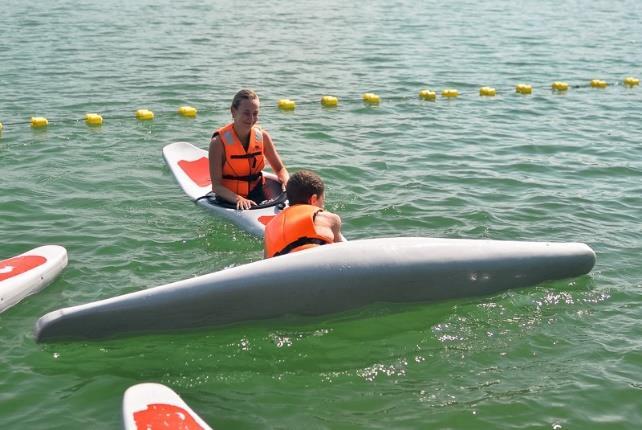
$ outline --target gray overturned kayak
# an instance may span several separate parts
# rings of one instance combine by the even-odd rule
[[[37,321],[35,333],[37,341],[84,339],[176,330],[221,325],[277,317],[287,314],[306,315],[330,314],[379,302],[422,302],[485,295],[513,288],[527,287],[546,281],[574,277],[588,273],[595,264],[595,252],[583,243],[563,243],[417,238],[382,238],[338,243],[256,262],[177,282],[104,300],[49,312]]]

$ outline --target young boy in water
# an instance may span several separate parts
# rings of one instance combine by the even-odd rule
[[[270,221],[266,226],[264,238],[264,258],[268,258],[302,250],[326,244],[344,241],[341,231],[341,220],[339,216],[324,209],[324,183],[318,175],[310,171],[302,170],[292,175],[287,183],[286,190],[289,202],[289,206]]]

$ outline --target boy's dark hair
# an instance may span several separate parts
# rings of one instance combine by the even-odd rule
[[[314,172],[306,170],[302,170],[293,174],[289,179],[286,186],[286,191],[289,202],[290,205],[299,204],[307,204],[310,197],[315,194],[320,198],[324,193],[324,184],[321,178]]]

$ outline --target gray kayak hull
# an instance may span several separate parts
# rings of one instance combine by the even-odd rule
[[[248,264],[177,282],[104,300],[53,311],[38,319],[35,332],[37,341],[88,339],[213,326],[278,317],[286,314],[317,315],[336,313],[378,302],[401,303],[434,301],[486,295],[509,289],[531,286],[547,281],[576,277],[590,272],[595,263],[595,252],[583,243],[563,243],[421,238],[382,238],[339,243]]]

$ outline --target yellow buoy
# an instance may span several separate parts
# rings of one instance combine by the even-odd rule
[[[3,125],[0,121],[0,132],[1,134],[3,127]]]
[[[321,100],[321,104],[326,107],[336,107],[338,104],[338,98],[334,96],[322,96]]]
[[[296,106],[295,102],[289,99],[280,99],[277,104],[279,109],[284,110],[294,110]]]
[[[551,88],[556,91],[567,91],[569,87],[569,84],[565,82],[555,81],[551,86]]]
[[[154,118],[154,113],[151,111],[147,109],[138,109],[135,114],[137,119],[141,121],[148,120],[153,120]]]
[[[631,87],[636,86],[640,84],[640,79],[633,77],[626,77],[623,82],[625,86],[627,86]]]
[[[484,86],[486,87],[481,87],[479,92],[480,96],[486,96],[491,97],[496,95],[496,90],[495,88]]]
[[[45,127],[49,124],[47,118],[43,117],[32,117],[31,120],[31,126],[34,128],[40,128]]]
[[[532,86],[528,84],[520,84],[516,85],[516,92],[522,94],[531,94],[532,92]]]
[[[425,89],[419,92],[419,98],[423,100],[430,101],[435,101],[436,99],[436,92]]]
[[[87,113],[84,118],[87,125],[94,126],[98,126],[102,125],[103,121],[103,117],[101,115],[94,113]]]
[[[602,80],[596,79],[592,79],[590,85],[591,83],[591,87],[596,88],[606,88],[608,85],[608,83]]]
[[[182,116],[193,118],[197,117],[197,109],[194,107],[184,105],[186,106],[180,106],[178,109],[178,113]]]
[[[374,93],[364,93],[362,96],[363,101],[368,104],[379,104],[381,100],[379,95],[378,95]]]
[[[451,98],[455,98],[459,96],[459,94],[458,90],[454,89],[444,89],[442,92],[442,97]]]

